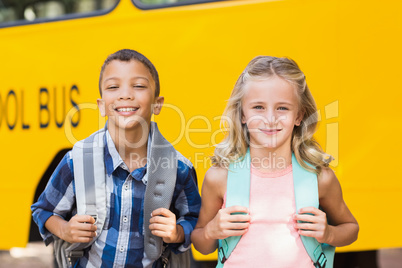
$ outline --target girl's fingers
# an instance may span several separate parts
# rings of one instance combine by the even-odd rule
[[[313,207],[304,207],[299,210],[298,214],[307,214],[320,215],[324,213],[324,212],[317,208]]]
[[[295,215],[294,219],[297,221],[300,221],[313,223],[317,223],[318,219],[316,216],[314,216],[303,214],[305,215]]]
[[[223,209],[228,213],[230,214],[235,213],[243,213],[248,214],[249,212],[247,207],[239,206],[233,206]]]
[[[230,215],[228,221],[231,222],[249,222],[251,218],[250,215],[246,214],[248,215],[236,214],[232,214],[234,215]]]
[[[299,230],[298,233],[303,236],[312,237],[316,237],[316,233],[315,231]]]
[[[314,224],[306,223],[298,223],[294,225],[296,229],[304,230],[317,231],[318,229],[318,225]]]
[[[231,223],[230,225],[229,223],[229,228],[227,229],[232,230],[243,230],[248,228],[249,227],[249,223]]]
[[[226,232],[227,236],[227,237],[232,236],[240,236],[244,234],[249,230],[247,229],[243,229],[245,230],[230,230]]]

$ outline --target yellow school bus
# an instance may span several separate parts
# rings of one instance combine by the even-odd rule
[[[398,0],[369,1],[365,0],[231,0],[224,1],[174,0],[0,0],[0,161],[1,165],[0,198],[0,249],[25,246],[29,240],[35,239],[36,226],[31,222],[30,206],[42,191],[51,173],[63,155],[76,142],[105,125],[96,108],[100,67],[107,55],[123,48],[135,49],[149,57],[160,73],[161,95],[165,96],[166,104],[160,115],[154,118],[169,141],[195,164],[198,175],[199,187],[210,163],[208,158],[223,135],[219,125],[221,115],[236,79],[250,60],[257,55],[286,56],[295,59],[305,73],[320,112],[320,123],[316,137],[326,151],[336,157],[332,165],[343,187],[344,198],[360,224],[359,239],[352,245],[337,250],[341,252],[364,251],[390,247],[402,247],[402,233],[398,231],[401,220],[402,170],[397,167],[402,163],[400,135],[402,131],[400,122],[402,94],[400,78],[402,55],[402,2]],[[196,260],[213,260],[217,255],[202,256],[194,252]]]

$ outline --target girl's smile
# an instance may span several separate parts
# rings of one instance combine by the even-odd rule
[[[265,134],[269,135],[273,135],[277,134],[281,131],[283,130],[281,129],[258,129]]]

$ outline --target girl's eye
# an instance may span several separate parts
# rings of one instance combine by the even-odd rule
[[[263,109],[263,106],[259,105],[258,106],[254,106],[253,109],[255,109],[259,110]]]
[[[287,110],[289,109],[286,107],[279,107],[278,110],[284,110],[282,111]]]

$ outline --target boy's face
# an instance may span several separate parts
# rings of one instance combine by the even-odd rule
[[[164,97],[155,97],[155,82],[147,68],[140,62],[133,60],[126,62],[113,60],[105,67],[101,83],[102,99],[98,99],[97,102],[102,116],[107,116],[109,121],[108,127],[114,127],[121,128],[126,130],[140,128],[148,127],[151,119],[152,114],[159,114],[164,101]]]

